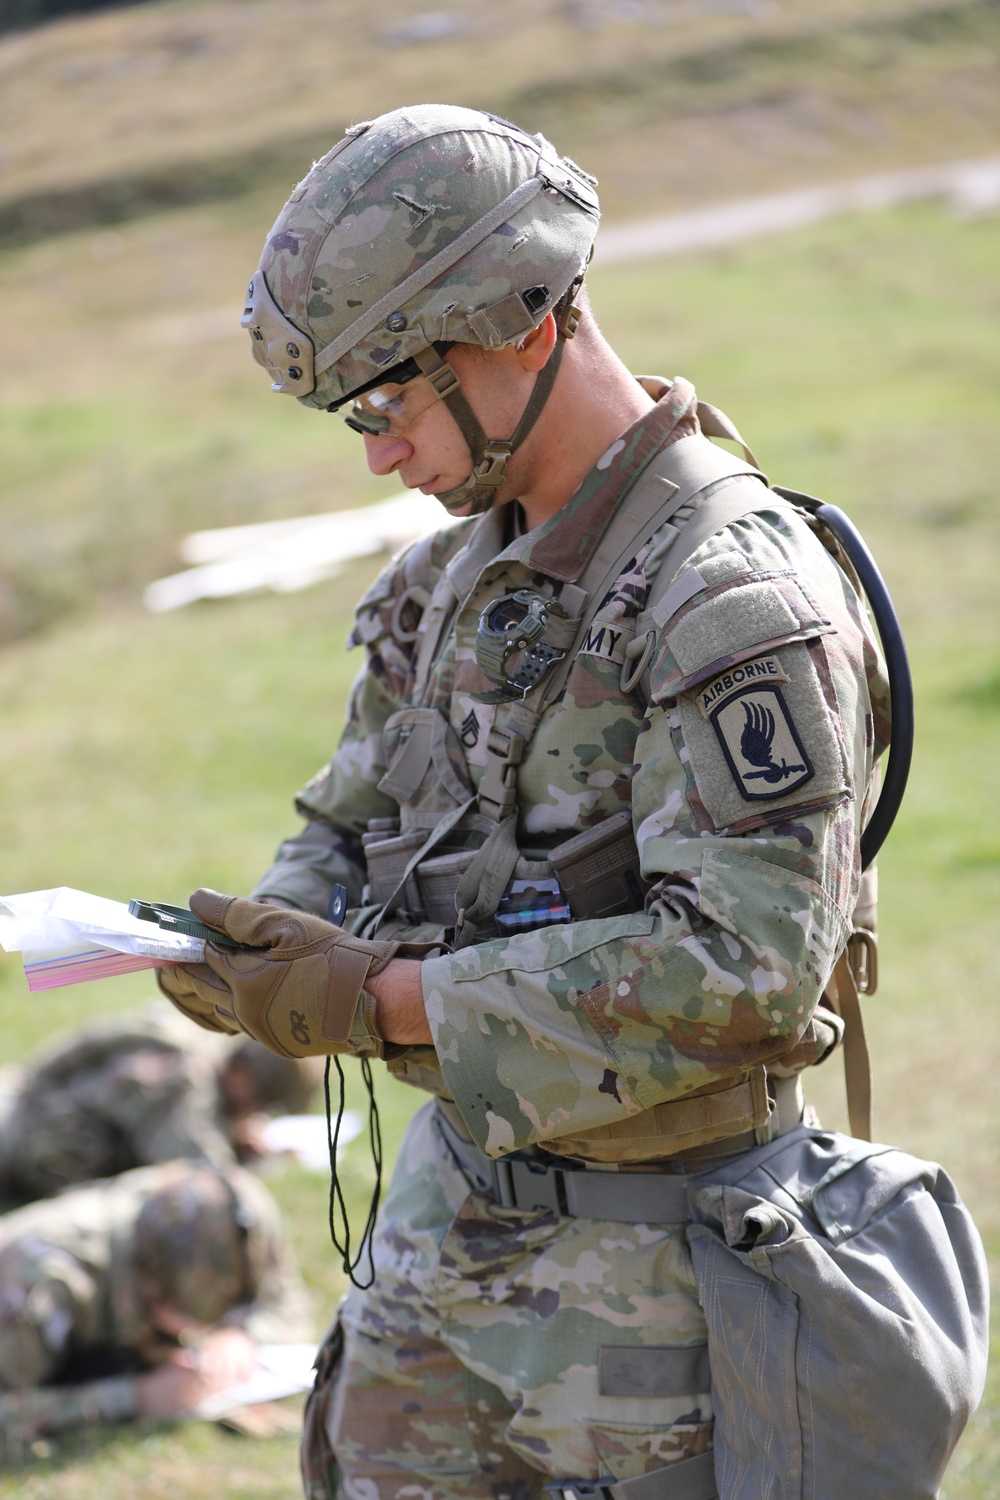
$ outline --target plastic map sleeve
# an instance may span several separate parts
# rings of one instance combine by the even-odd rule
[[[201,962],[205,953],[202,939],[162,931],[153,923],[131,916],[126,904],[69,888],[63,887],[0,897],[0,946],[9,951],[21,951],[29,989],[34,991],[69,985],[175,962]]]

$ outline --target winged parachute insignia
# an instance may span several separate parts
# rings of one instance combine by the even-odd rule
[[[780,688],[768,685],[744,690],[732,695],[709,715],[731,773],[744,799],[750,801],[785,797],[814,776],[814,768],[802,743]]]
[[[782,781],[792,774],[807,770],[804,764],[789,765],[783,758],[779,766],[772,758],[772,748],[776,727],[775,718],[771,709],[758,702],[745,702],[743,706],[746,720],[741,739],[741,751],[745,760],[763,770],[743,772],[743,780],[763,779],[772,784]]]

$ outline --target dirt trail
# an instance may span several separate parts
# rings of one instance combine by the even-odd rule
[[[1000,207],[1000,156],[991,156],[874,175],[848,182],[732,201],[706,209],[633,221],[603,228],[596,243],[595,264],[604,265],[725,245],[755,236],[807,225],[844,213],[880,209],[902,202],[944,196],[952,201],[957,211],[969,214],[992,211]]]

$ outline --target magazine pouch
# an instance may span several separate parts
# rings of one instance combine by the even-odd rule
[[[803,1126],[774,1142],[694,1175],[688,1183],[693,1222],[688,1230],[697,1281],[708,1324],[718,1493],[723,1500],[928,1500],[937,1495],[946,1464],[983,1391],[988,1342],[988,1284],[985,1257],[975,1226],[943,1168],[894,1149]]]

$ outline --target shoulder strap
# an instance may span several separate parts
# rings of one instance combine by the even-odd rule
[[[675,611],[704,584],[697,575],[690,577],[682,571],[684,565],[706,540],[735,521],[765,509],[769,511],[792,512],[796,509],[769,491],[763,494],[757,485],[739,482],[724,487],[720,484],[708,487],[697,508],[680,530],[676,541],[668,548],[650,588],[643,614],[661,628]],[[742,481],[742,475],[735,475],[735,479]]]
[[[735,457],[699,433],[683,438],[656,454],[625,496],[600,543],[577,582],[587,599],[573,645],[559,665],[546,676],[533,703],[538,713],[561,693],[600,603],[642,542],[716,483],[749,476],[766,485],[767,479],[753,464]],[[741,514],[761,506],[760,491],[755,488],[753,505],[746,503]],[[687,534],[691,520],[679,527],[678,538]],[[708,535],[728,523],[726,516],[710,529]]]
[[[423,703],[430,672],[438,653],[448,625],[453,617],[459,602],[446,570],[440,573],[422,616],[416,639],[418,643],[416,651],[411,692],[412,701],[419,706]]]
[[[495,817],[511,814],[516,802],[516,768],[544,710],[562,691],[597,612],[608,591],[643,541],[660,530],[702,493],[707,498],[714,486],[751,478],[766,486],[767,479],[752,463],[742,461],[697,433],[674,443],[656,453],[622,500],[599,544],[572,590],[581,605],[574,638],[562,658],[525,700],[501,708],[487,743],[491,753],[479,787],[479,809]],[[748,493],[741,497],[739,515],[760,507],[762,493],[755,482],[752,502]],[[727,523],[730,515],[717,512],[713,504],[708,535]],[[627,660],[630,687],[645,670],[650,651],[636,668]],[[711,430],[718,430],[723,416],[711,409]],[[735,429],[721,433],[743,444]],[[678,537],[686,535],[691,520],[678,529]],[[516,725],[509,719],[517,714],[525,721]]]
[[[843,1045],[846,1091],[850,1132],[854,1137],[869,1141],[873,1139],[873,1090],[871,1061],[857,981],[851,963],[850,944],[838,959],[823,997],[843,1020],[845,1027]]]

